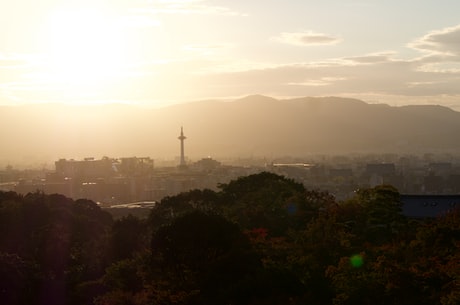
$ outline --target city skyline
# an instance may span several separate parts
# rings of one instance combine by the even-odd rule
[[[459,110],[459,58],[460,22],[456,13],[460,8],[460,3],[453,1],[350,1],[266,1],[260,2],[185,0],[159,1],[42,1],[21,0],[0,3],[0,104],[61,103],[86,104],[124,103],[155,107],[196,100],[216,98],[231,99],[251,94],[262,94],[280,98],[307,96],[341,96],[394,105],[413,104],[439,104]]]

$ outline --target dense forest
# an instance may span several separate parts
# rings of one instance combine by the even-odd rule
[[[47,195],[39,192],[22,195],[12,192],[0,192],[0,299],[2,304],[52,305],[75,304],[115,305],[174,304],[245,304],[258,305],[281,304],[373,304],[431,304],[453,305],[460,304],[460,211],[456,210],[435,219],[414,220],[402,216],[399,192],[390,185],[358,190],[353,198],[339,203],[327,192],[305,189],[303,185],[279,175],[264,172],[241,178],[219,186],[219,191],[195,190],[165,198],[154,207],[146,219],[130,215],[114,219],[109,213],[90,200],[73,200],[57,194]]]

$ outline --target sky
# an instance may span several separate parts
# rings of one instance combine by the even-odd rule
[[[444,105],[460,111],[460,0],[288,0],[232,0],[80,0],[76,1],[54,0],[16,0],[0,2],[0,104],[17,105],[36,103],[54,103],[91,104],[120,103],[159,106],[205,99],[232,99],[253,94],[260,94],[278,98],[313,96],[339,96],[357,98],[373,103],[386,103],[391,105],[420,104]]]

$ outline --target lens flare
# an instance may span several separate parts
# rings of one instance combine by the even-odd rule
[[[350,264],[355,268],[359,268],[363,265],[364,261],[363,256],[358,254],[357,254],[350,257]]]
[[[297,205],[294,203],[290,203],[287,207],[287,211],[289,215],[293,215],[297,213]]]

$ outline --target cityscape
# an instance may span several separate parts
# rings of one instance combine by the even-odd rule
[[[322,155],[303,158],[295,158],[289,157],[272,160],[256,158],[243,160],[233,159],[226,164],[209,156],[196,161],[189,160],[185,153],[185,137],[182,126],[179,135],[178,157],[176,161],[168,162],[177,164],[156,165],[155,160],[149,157],[119,157],[86,158],[82,160],[62,159],[55,161],[55,170],[16,170],[8,167],[0,172],[0,186],[2,191],[13,191],[23,194],[39,191],[49,194],[56,193],[75,199],[84,198],[92,200],[104,207],[125,206],[150,206],[166,197],[196,189],[204,189],[217,190],[219,186],[241,177],[266,171],[278,174],[302,183],[307,189],[327,191],[338,200],[345,200],[353,197],[357,189],[373,187],[380,185],[393,185],[402,195],[460,195],[460,158],[452,155],[425,154],[420,156],[391,154],[381,155],[342,155],[334,156]]]

